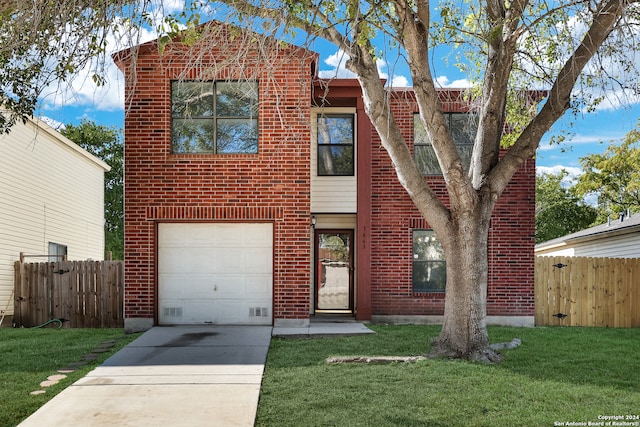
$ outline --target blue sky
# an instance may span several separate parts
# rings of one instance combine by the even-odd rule
[[[574,118],[566,116],[555,125],[551,133],[544,138],[538,151],[537,164],[539,170],[548,171],[558,171],[564,167],[573,175],[580,173],[579,159],[589,153],[598,153],[604,151],[607,144],[621,140],[625,134],[636,126],[640,117],[640,96],[636,96],[632,105],[622,107],[614,101],[605,103],[595,112],[581,115],[575,119],[572,128],[569,123]],[[50,124],[77,124],[83,119],[89,119],[101,124],[122,128],[124,123],[123,76],[108,58],[104,70],[107,80],[106,86],[97,87],[91,78],[92,71],[88,69],[84,70],[69,84],[64,86],[56,85],[49,87],[41,100],[41,105],[36,114],[40,117],[50,119]],[[344,58],[333,45],[325,42],[315,43],[313,49],[321,55],[320,72],[322,76],[349,76],[344,69]],[[434,64],[435,73],[434,77],[442,87],[465,87],[469,83],[456,67],[447,66],[445,62],[436,60]],[[394,82],[394,86],[406,86],[409,80],[407,68],[402,66],[393,69],[384,61],[378,66],[383,76]],[[549,140],[551,135],[568,129],[571,135],[562,145],[549,145]],[[182,7],[181,0],[165,0],[165,14]],[[146,41],[155,38],[153,32],[140,28],[140,39]]]

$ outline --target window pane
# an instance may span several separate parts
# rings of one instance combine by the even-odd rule
[[[213,116],[213,82],[172,82],[171,90],[172,92],[172,117],[208,117]]]
[[[446,282],[446,262],[436,261],[413,262],[413,292],[445,292]]]
[[[430,145],[418,145],[414,147],[414,157],[418,168],[423,175],[437,175],[441,174],[440,168],[433,147]]]
[[[446,284],[446,263],[443,250],[435,234],[432,230],[413,230],[413,292],[444,292]]]
[[[464,168],[468,169],[470,165],[475,135],[477,128],[477,116],[464,113],[446,113],[445,117],[449,122],[452,136],[459,154],[463,163]],[[441,171],[436,158],[435,153],[418,114],[414,114],[414,158],[419,169],[423,175],[440,175]]]
[[[328,145],[318,146],[318,175],[324,176],[328,175],[341,176],[351,176],[354,174],[353,159],[353,146],[348,146],[340,145],[336,146]]]
[[[258,113],[258,86],[257,82],[218,82],[216,85],[216,117],[255,117]]]
[[[453,139],[457,145],[468,144],[473,145],[477,129],[477,116],[472,114],[466,114],[458,113],[456,114],[450,114],[450,127]]]
[[[257,119],[217,119],[216,140],[217,144],[216,153],[258,153],[258,123]]]
[[[317,172],[319,176],[350,176],[354,175],[354,118],[353,114],[335,114],[318,116],[317,121],[317,135],[318,153]]]
[[[209,119],[172,119],[172,136],[171,153],[213,153],[213,120]]]
[[[353,115],[336,115],[318,116],[318,144],[342,144],[353,145],[354,137],[353,124]]]

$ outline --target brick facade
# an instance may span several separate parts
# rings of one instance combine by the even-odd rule
[[[125,319],[157,319],[157,227],[160,222],[223,222],[271,222],[274,230],[273,319],[308,319],[312,307],[311,294],[310,166],[312,90],[316,56],[300,49],[279,47],[266,68],[262,60],[249,54],[241,65],[216,68],[212,63],[232,48],[227,43],[222,50],[210,47],[207,58],[201,58],[196,67],[187,51],[170,47],[161,56],[153,42],[143,46],[137,51],[120,52],[115,58],[126,77],[125,158]],[[354,79],[341,89],[348,97],[335,100],[334,104],[358,107],[359,175],[358,227],[355,236],[358,249],[357,318],[366,319],[373,315],[438,315],[443,313],[444,294],[412,294],[412,229],[428,227],[400,185],[387,155],[363,112],[357,83]],[[259,154],[226,155],[170,154],[170,80],[175,79],[242,79],[248,76],[259,81]],[[491,227],[488,314],[502,316],[533,316],[533,272],[535,163],[530,159],[516,175],[497,205]],[[394,113],[411,145],[415,105],[399,96],[394,103]],[[456,102],[444,102],[446,111],[463,111],[464,104]],[[437,192],[445,199],[446,194],[440,178],[431,177]],[[362,158],[368,162],[368,170],[363,169]]]
[[[417,210],[397,179],[391,162],[386,152],[381,148],[372,150],[371,207],[372,216],[371,237],[371,289],[372,311],[373,315],[443,315],[445,293],[412,293],[412,230],[431,228]],[[499,200],[492,218],[489,240],[489,268],[487,310],[488,316],[534,316],[534,257],[533,253],[535,228],[535,162],[532,158],[526,162],[517,173]],[[418,107],[406,93],[401,92],[394,98],[393,111],[411,150],[413,139],[413,116]],[[444,112],[465,112],[467,107],[460,99],[458,91],[441,91],[441,99]],[[447,203],[448,198],[443,179],[436,176],[425,177],[441,200]],[[372,137],[372,147],[381,147],[379,137],[374,133]]]
[[[225,221],[248,222],[265,221],[273,223],[274,243],[273,313],[275,318],[308,318],[310,267],[310,248],[309,241],[310,219],[309,202],[310,112],[311,64],[316,57],[295,48],[283,49],[280,55],[273,55],[271,67],[264,67],[259,59],[246,56],[242,69],[212,73],[215,64],[200,63],[195,68],[187,52],[174,47],[159,55],[157,47],[151,43],[143,46],[136,57],[121,53],[116,59],[126,76],[127,111],[125,119],[125,318],[157,319],[156,239],[158,222],[218,222]],[[259,154],[170,154],[170,83],[172,79],[242,79],[255,78],[259,83]],[[221,51],[209,50],[212,57],[223,56],[229,47],[227,43]]]

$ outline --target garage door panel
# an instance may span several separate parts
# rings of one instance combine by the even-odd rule
[[[188,253],[184,248],[174,247],[164,247],[159,250],[158,261],[158,273],[169,273],[175,271],[179,271],[181,266],[186,265]]]
[[[228,301],[220,302],[219,309],[219,319],[225,319],[225,323],[235,324],[246,323],[247,314],[245,311],[245,302],[241,300],[232,300]]]
[[[263,227],[262,224],[249,224],[246,229],[244,237],[245,245],[247,246],[271,248],[273,239],[272,238],[272,231],[271,227]]]
[[[219,261],[217,273],[227,274],[228,273],[242,274],[244,272],[246,264],[247,264],[246,249],[228,248],[216,248],[214,257]]]
[[[215,243],[215,229],[209,224],[183,224],[186,242],[188,242],[190,247],[212,247]]]
[[[234,247],[234,248],[243,246],[244,236],[245,230],[240,228],[237,224],[220,224],[217,231],[217,239],[216,246],[223,247]]]
[[[165,324],[198,324],[207,323],[230,324],[271,324],[273,261],[272,245],[273,239],[272,225],[264,223],[228,223],[182,224],[159,224],[158,247],[158,263],[159,321]]]
[[[246,279],[244,276],[236,275],[216,275],[215,280],[216,292],[216,297],[222,299],[244,299],[246,295]]]
[[[249,276],[246,278],[247,282],[246,281],[247,297],[250,298],[256,298],[262,300],[270,299],[272,291],[272,280],[271,276],[264,276],[266,275],[259,276]]]
[[[187,235],[185,229],[185,224],[162,224],[160,232],[161,233],[162,245],[165,247],[169,247],[173,246],[180,247],[184,247],[185,245]]]
[[[272,248],[248,248],[245,252],[246,261],[245,262],[245,273],[260,273],[272,270]]]
[[[185,307],[184,314],[183,323],[187,324],[202,323],[218,323],[219,317],[219,301],[213,300],[196,300],[191,299],[185,300],[184,307]]]
[[[197,273],[215,273],[217,269],[218,261],[216,258],[211,256],[211,249],[200,247],[194,248],[184,248],[186,255],[181,259],[184,259],[184,268],[186,272]]]

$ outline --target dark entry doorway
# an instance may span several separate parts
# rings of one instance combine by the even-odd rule
[[[353,230],[345,230],[341,229],[331,230],[318,229],[315,233],[315,310],[322,312],[353,313],[353,271]]]

